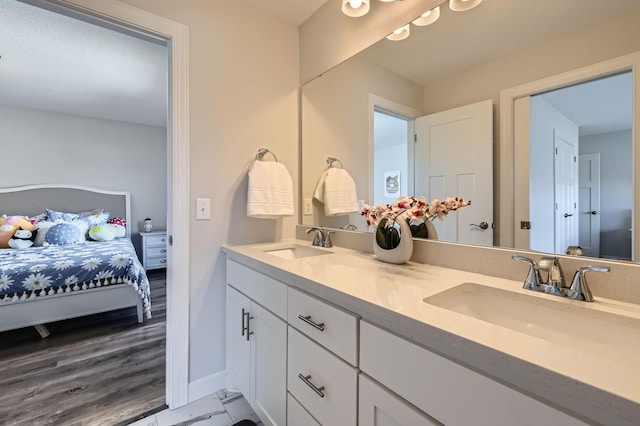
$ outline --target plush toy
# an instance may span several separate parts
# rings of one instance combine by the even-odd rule
[[[21,216],[4,216],[0,218],[0,248],[9,248],[8,242],[19,227],[24,230],[32,231],[34,227],[28,218]]]
[[[104,225],[99,225],[92,227],[89,231],[89,236],[92,240],[97,241],[108,241],[113,240],[116,236],[117,232],[116,225],[108,224],[102,224]]]
[[[108,220],[107,223],[112,225],[115,226],[116,232],[116,238],[121,238],[125,236],[126,234],[126,221],[121,218],[115,217]]]
[[[37,230],[32,231],[24,229],[20,227],[15,232],[11,238],[8,242],[9,248],[20,249],[27,248],[33,246],[34,242],[36,236]]]

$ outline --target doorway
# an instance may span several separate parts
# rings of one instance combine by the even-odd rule
[[[169,49],[169,91],[167,137],[167,237],[169,241],[167,257],[166,388],[166,404],[172,409],[188,404],[189,333],[184,331],[189,329],[189,203],[188,176],[189,164],[188,69],[189,65],[188,44],[188,27],[170,20],[119,2],[97,2],[89,0],[76,0],[72,3],[58,0],[29,0],[24,2],[100,25],[118,28],[123,31],[165,41]],[[187,283],[187,287],[178,291],[174,283]]]

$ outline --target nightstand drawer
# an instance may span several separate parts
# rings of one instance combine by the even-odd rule
[[[161,245],[163,246],[147,247],[147,256],[148,258],[159,257],[164,257],[166,258],[167,249],[165,245]]]
[[[166,268],[167,264],[167,260],[166,257],[160,257],[158,258],[148,258],[146,262],[146,269],[162,268]]]
[[[144,237],[145,242],[147,246],[147,247],[156,246],[166,246],[166,239],[167,241],[166,235],[150,235]]]

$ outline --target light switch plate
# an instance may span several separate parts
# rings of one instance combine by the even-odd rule
[[[211,218],[211,214],[210,199],[206,198],[197,198],[196,201],[196,220],[208,220]]]
[[[312,213],[312,199],[308,198],[305,198],[304,201],[304,215],[311,215]]]

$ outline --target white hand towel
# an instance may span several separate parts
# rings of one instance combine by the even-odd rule
[[[255,160],[248,174],[247,215],[254,218],[266,218],[270,219],[285,216],[292,216],[294,212],[293,184],[292,179],[288,171],[284,165],[280,163],[272,161],[263,161]]]
[[[325,215],[330,216],[342,215],[359,211],[358,201],[355,183],[347,171],[341,168],[329,168],[324,172],[319,181],[314,194],[314,198],[323,203],[325,207]]]

